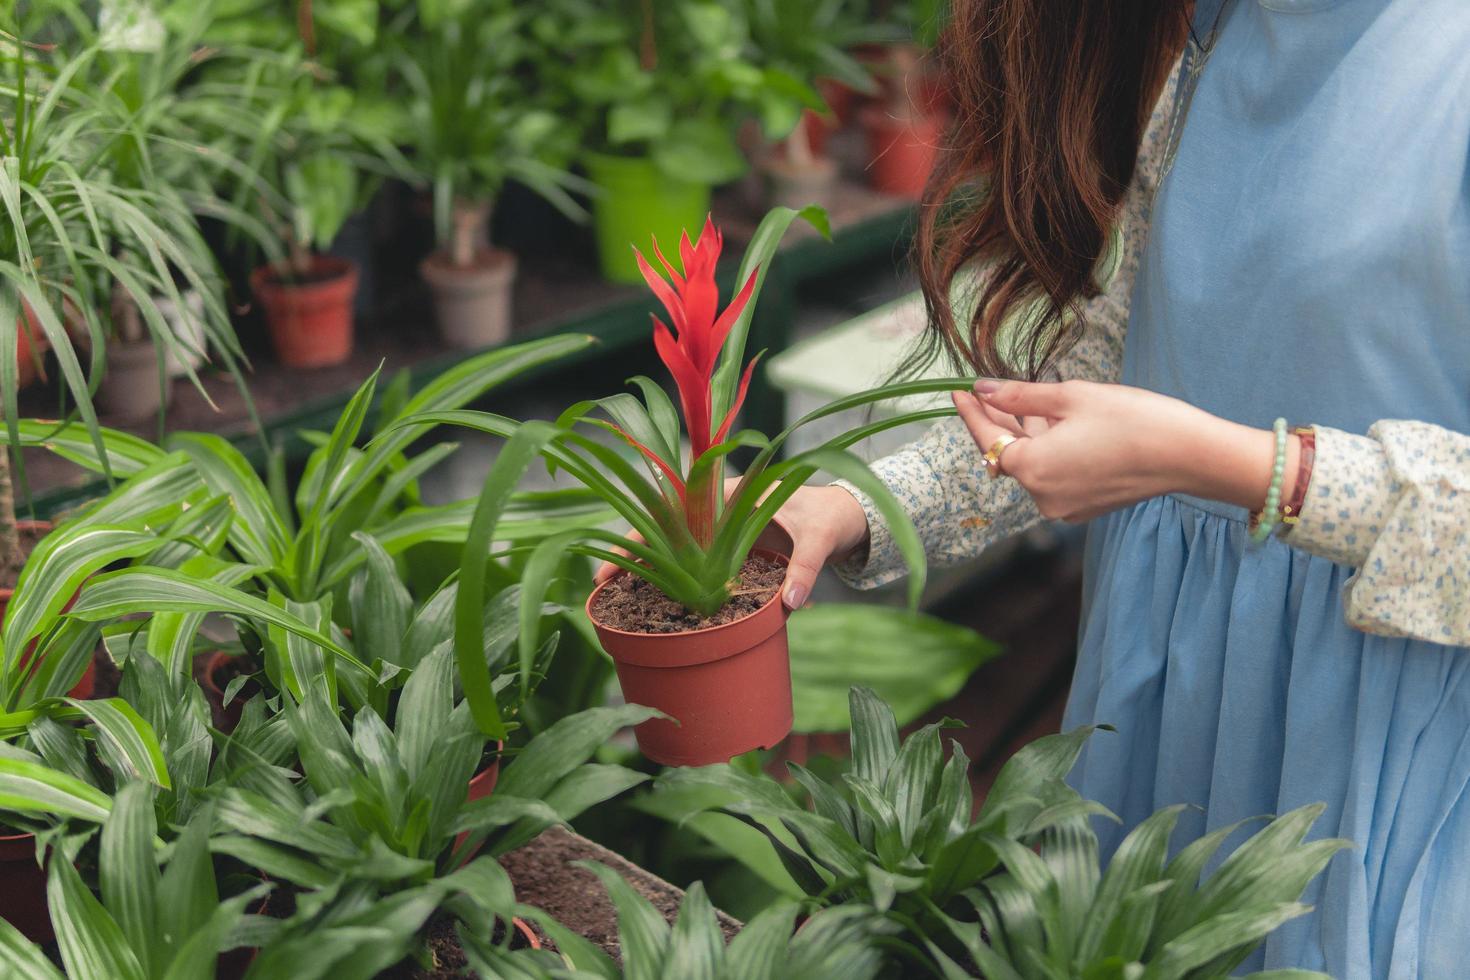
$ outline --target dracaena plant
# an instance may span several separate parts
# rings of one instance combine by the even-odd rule
[[[485,481],[466,542],[460,594],[464,633],[461,673],[481,727],[491,735],[502,730],[474,649],[483,561],[507,501],[526,468],[539,455],[602,498],[636,533],[629,535],[591,525],[547,537],[530,552],[522,578],[520,659],[526,671],[535,653],[534,625],[549,581],[568,551],[606,560],[642,578],[692,611],[708,616],[727,603],[756,540],[783,503],[820,469],[845,477],[870,494],[891,525],[896,543],[910,565],[909,599],[916,602],[924,583],[924,552],[910,519],[884,486],[849,447],[889,427],[951,415],[952,409],[912,411],[879,418],[784,460],[777,457],[788,438],[804,425],[843,411],[897,398],[969,387],[966,379],[923,380],[888,385],[837,400],[809,414],[771,438],[752,431],[732,432],[757,359],[745,360],[744,349],[756,299],[781,237],[799,215],[826,229],[824,212],[776,208],[763,219],[743,257],[735,298],[721,311],[716,269],[722,248],[721,234],[709,223],[696,242],[685,235],[678,248],[680,268],[654,248],[668,281],[640,256],[641,265],[670,322],[654,317],[654,343],[677,388],[688,452],[682,452],[681,413],[657,383],[645,377],[633,378],[645,398],[621,394],[572,406],[556,421],[519,423],[499,415],[473,411],[441,412],[406,419],[403,424],[448,423],[510,437]],[[721,499],[723,461],[741,446],[758,451],[737,487]],[[583,430],[584,425],[612,432],[640,453],[647,469]]]
[[[148,574],[132,577],[133,586],[148,585],[154,592],[84,594],[77,611],[160,612],[133,637],[173,670],[186,672],[202,620],[198,603],[227,603],[249,624],[249,650],[274,690],[293,688],[300,697],[302,675],[343,665],[342,690],[355,708],[373,699],[385,711],[384,695],[402,682],[380,683],[413,664],[404,661],[410,647],[399,643],[409,615],[391,558],[421,542],[462,542],[470,526],[473,501],[434,506],[422,504],[417,479],[456,449],[444,442],[410,458],[404,452],[433,426],[405,420],[465,405],[501,383],[588,345],[591,338],[569,334],[493,351],[457,365],[410,395],[405,374],[386,386],[377,406],[377,435],[367,448],[357,449],[378,391],[375,373],[354,394],[331,432],[305,434],[315,444],[293,496],[286,485],[280,456],[273,457],[262,478],[239,449],[217,435],[174,433],[161,447],[125,433],[102,429],[102,439],[114,472],[125,477],[121,491],[148,506],[167,507],[189,500],[188,532],[212,543],[206,554],[175,550],[170,563],[150,559]],[[508,542],[532,541],[587,521],[606,521],[612,512],[585,490],[522,494],[509,504],[496,539]],[[104,459],[80,426],[28,421],[20,424],[23,441],[100,473]],[[332,639],[326,646],[286,640],[292,627]],[[352,582],[366,564],[370,572],[355,600]],[[354,615],[362,620],[350,639],[339,628],[351,626]],[[260,615],[265,609],[288,619],[273,624]],[[162,605],[144,606],[143,596],[158,598]],[[321,652],[343,651],[322,664]]]
[[[810,917],[793,936],[799,908],[790,902],[769,907],[752,918],[728,944],[702,883],[694,882],[682,900],[676,921],[671,927],[661,912],[613,869],[597,862],[578,862],[600,878],[617,912],[620,967],[603,951],[540,910],[522,906],[520,914],[537,923],[556,944],[557,951],[506,950],[489,946],[473,936],[462,937],[468,958],[483,976],[517,976],[537,979],[566,976],[569,967],[578,978],[707,978],[711,980],[871,980],[881,975],[886,963],[881,944],[894,932],[893,924],[860,905],[827,910]]]
[[[6,922],[0,919],[0,964],[5,976],[41,980],[100,977],[136,980],[215,977],[219,951],[246,914],[246,907],[262,897],[269,888],[263,882],[232,896],[222,896],[209,849],[212,815],[206,806],[184,826],[161,863],[160,832],[147,783],[133,782],[120,788],[102,825],[98,855],[98,894],[94,894],[64,851],[48,861],[47,901],[65,974],[57,969],[43,951]]]
[[[1301,842],[1321,807],[1306,807],[1277,819],[1240,847],[1208,881],[1198,881],[1205,864],[1238,824],[1188,845],[1171,864],[1163,863],[1178,808],[1161,811],[1128,837],[1105,872],[1099,873],[1097,843],[1088,821],[1116,818],[1100,804],[1085,799],[1064,782],[1092,728],[1037,739],[1008,760],[973,819],[968,760],[957,742],[946,762],[939,734],[942,723],[926,725],[902,741],[891,709],[871,691],[855,686],[850,693],[852,766],[835,786],[793,762],[787,767],[812,800],[809,811],[771,779],[726,766],[667,771],[657,791],[687,800],[691,811],[714,806],[762,831],[796,884],[818,905],[866,905],[902,927],[890,947],[947,980],[981,974],[993,978],[1224,976],[1278,925],[1306,910],[1296,902],[1342,841]]]
[[[557,722],[513,752],[503,767],[492,796],[470,801],[467,787],[486,745],[466,706],[455,698],[452,651],[444,647],[428,657],[406,683],[392,728],[370,707],[356,713],[349,730],[333,704],[316,691],[284,712],[298,749],[303,780],[294,783],[281,770],[262,768],[244,773],[219,795],[218,810],[223,833],[214,841],[215,850],[250,862],[273,877],[321,894],[318,904],[356,903],[409,889],[436,888],[444,909],[477,930],[510,911],[494,897],[511,895],[509,880],[494,858],[647,778],[620,766],[587,763],[595,751],[621,728],[655,717],[656,712],[636,706],[591,709]],[[291,924],[260,956],[260,975],[269,976],[310,943],[310,930],[298,936]],[[419,923],[439,906],[430,903]]]

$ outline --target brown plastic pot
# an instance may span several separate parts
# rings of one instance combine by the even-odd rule
[[[288,367],[309,368],[333,366],[348,361],[353,349],[353,306],[358,284],[358,269],[354,263],[336,256],[312,256],[311,270],[305,282],[284,282],[273,266],[260,266],[251,275],[252,290],[263,306],[272,341],[280,361]]]
[[[0,837],[0,916],[7,921],[33,942],[45,944],[55,939],[49,917],[46,895],[47,872],[37,864],[36,839],[33,834],[12,834]]]
[[[599,623],[593,611],[597,596],[611,583],[604,583],[589,596],[585,609],[605,650],[613,658],[625,701],[657,708],[673,720],[653,719],[634,728],[640,748],[650,759],[665,765],[699,766],[726,762],[744,752],[777,746],[792,728],[793,712],[786,626],[787,612],[778,592],[756,612],[738,621],[703,629],[671,634],[631,633]],[[787,557],[774,551],[758,550],[754,553],[785,564]]]
[[[881,192],[914,199],[919,198],[934,166],[943,133],[943,117],[925,114],[894,116],[882,106],[868,106],[859,115],[867,135],[870,160],[868,170],[871,186]]]
[[[498,779],[500,767],[500,752],[504,746],[504,741],[497,741],[495,758],[469,780],[467,801],[471,802],[488,797],[492,794]],[[458,856],[460,863],[469,862],[478,852],[479,848],[475,847]],[[463,848],[469,833],[465,832],[457,835],[454,847],[457,852]]]
[[[236,696],[227,706],[224,702],[224,689],[229,683],[220,684],[221,673],[236,656],[222,651],[216,651],[208,655],[202,672],[199,676],[200,685],[203,690],[210,708],[213,725],[219,731],[227,735],[232,733],[239,724],[244,705],[248,698],[240,695],[244,692],[237,692]]]

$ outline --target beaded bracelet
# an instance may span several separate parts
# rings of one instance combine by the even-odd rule
[[[1277,418],[1272,426],[1275,439],[1275,455],[1271,479],[1263,509],[1254,518],[1250,532],[1251,539],[1258,543],[1263,542],[1270,535],[1280,518],[1281,493],[1286,462],[1287,436],[1287,423],[1285,418]]]

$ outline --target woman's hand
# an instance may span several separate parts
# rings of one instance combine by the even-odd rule
[[[792,611],[804,605],[822,568],[830,561],[841,561],[866,544],[868,533],[867,519],[863,508],[851,494],[838,486],[803,486],[777,511],[777,517],[793,538],[793,549],[782,590],[783,603]],[[604,562],[596,573],[595,580],[600,585],[619,570],[616,566]],[[738,476],[726,479],[725,490],[727,498],[739,482]]]
[[[1044,517],[1076,523],[1160,494],[1183,493],[1254,509],[1261,506],[1267,494],[1275,452],[1273,433],[1220,419],[1176,399],[1130,386],[1085,382],[1033,383],[980,380],[973,393],[958,392],[953,396],[957,411],[983,451],[1008,434],[1018,439],[1000,453],[1000,472],[1015,479],[1032,495]],[[1283,498],[1289,496],[1296,469],[1297,439],[1290,438]]]

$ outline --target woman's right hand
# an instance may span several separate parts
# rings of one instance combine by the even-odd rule
[[[845,560],[867,544],[869,532],[866,513],[853,495],[839,486],[803,486],[778,510],[777,517],[793,538],[793,549],[782,591],[783,603],[791,610],[799,609],[809,598],[820,571],[828,562]],[[596,581],[600,584],[619,570],[606,562],[597,572]],[[726,493],[733,491],[739,479],[732,477],[726,481]]]

